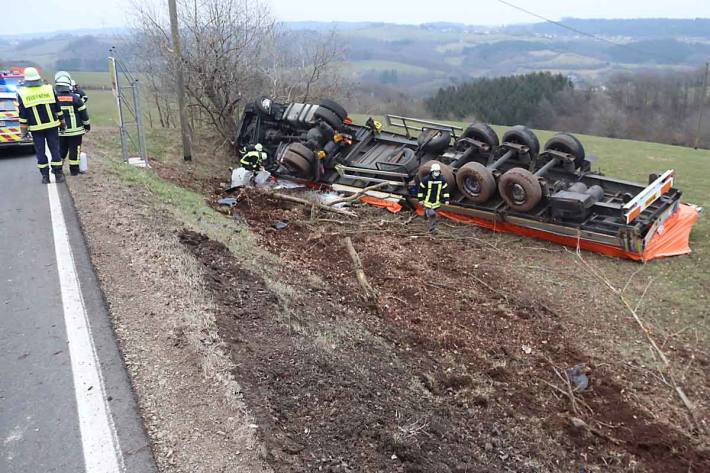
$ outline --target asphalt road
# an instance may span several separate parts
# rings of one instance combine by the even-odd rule
[[[110,320],[93,269],[70,196],[64,184],[49,184],[56,187],[55,204],[51,206],[53,191],[41,183],[33,155],[0,150],[0,473],[68,472],[156,472],[155,466],[124,365],[119,353]],[[107,433],[112,432],[110,454],[117,458],[118,469],[103,467],[100,460],[92,463],[95,446],[91,444],[93,423],[99,425],[102,411]],[[80,371],[90,370],[93,361],[83,358],[72,332],[87,333],[87,352],[93,357],[98,382],[84,387]],[[67,287],[65,274],[73,274],[78,296],[74,298],[88,323],[72,324],[68,315],[73,297]],[[67,252],[60,251],[57,240],[57,209],[66,227]],[[98,395],[100,411],[94,412],[85,397],[96,400]],[[57,257],[63,253],[69,254],[68,258]]]

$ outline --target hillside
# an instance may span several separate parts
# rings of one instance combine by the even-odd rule
[[[565,19],[566,23],[622,45],[601,42],[546,23],[508,26],[494,28],[450,23],[431,23],[419,25],[408,25],[387,23],[309,22],[284,23],[294,34],[288,36],[291,42],[310,41],[314,34],[326,34],[335,29],[345,52],[344,72],[349,79],[366,84],[386,84],[414,94],[428,94],[440,87],[478,77],[507,75],[543,70],[570,75],[576,82],[597,83],[617,71],[693,69],[710,59],[710,20],[587,20]],[[123,36],[114,29],[78,37],[63,33],[45,37],[0,37],[0,62],[31,61],[49,69],[66,68],[75,70],[96,71],[103,70],[108,47],[121,42]]]

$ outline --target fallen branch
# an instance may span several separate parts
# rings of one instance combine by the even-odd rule
[[[344,240],[346,247],[353,264],[357,279],[362,289],[366,299],[373,304],[377,301],[377,294],[376,292],[369,283],[365,274],[362,263],[353,245],[350,237],[346,237]]]
[[[705,433],[704,425],[699,421],[693,404],[686,395],[681,386],[676,382],[672,366],[668,358],[655,341],[650,331],[646,326],[637,312],[638,305],[633,307],[622,291],[617,288],[602,274],[601,274],[586,261],[582,256],[578,247],[576,254],[583,267],[607,286],[613,294],[617,295],[642,331],[652,349],[660,358],[666,371],[671,384],[674,390],[688,412],[694,425],[696,432]],[[644,297],[649,286],[647,286],[643,293]],[[663,371],[659,371],[663,376]]]
[[[342,203],[352,202],[356,200],[366,194],[367,192],[379,189],[385,186],[391,184],[388,182],[382,182],[362,189],[356,193],[350,196],[337,199],[330,202],[326,205],[331,206]]]
[[[620,445],[623,443],[621,441],[604,433],[604,432],[588,424],[581,419],[576,417],[570,417],[570,422],[575,428],[579,428],[584,429],[591,433],[604,439],[616,445]]]
[[[353,212],[331,207],[318,202],[289,195],[272,192],[267,192],[264,194],[278,199],[301,204],[312,209],[316,208],[345,216],[357,218],[357,214]]]

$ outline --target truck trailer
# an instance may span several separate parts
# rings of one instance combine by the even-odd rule
[[[364,124],[354,124],[343,107],[333,100],[324,100],[318,104],[296,103],[277,103],[266,97],[261,97],[245,106],[236,141],[240,148],[261,143],[268,156],[265,168],[275,176],[351,193],[377,185],[377,190],[367,191],[364,201],[396,210],[399,206],[410,206],[422,212],[415,195],[418,181],[428,173],[432,163],[439,162],[451,192],[451,202],[441,208],[441,215],[458,221],[475,224],[496,231],[514,233],[613,256],[642,260],[688,253],[690,232],[702,209],[681,202],[682,192],[675,187],[675,172],[669,169],[649,176],[646,185],[609,177],[591,169],[596,157],[586,153],[583,144],[572,134],[558,133],[542,146],[534,132],[523,125],[513,126],[500,137],[488,124],[474,123],[465,128],[409,117],[386,115],[386,127],[371,118]]]

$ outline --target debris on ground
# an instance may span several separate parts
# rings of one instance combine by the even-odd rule
[[[232,197],[225,197],[227,198],[222,198],[217,201],[218,206],[219,205],[225,205],[231,207],[235,207],[238,203],[237,199]]]
[[[589,379],[587,375],[587,366],[584,364],[579,364],[567,370],[566,371],[566,375],[573,387],[575,391],[583,391],[587,389],[589,385]]]

